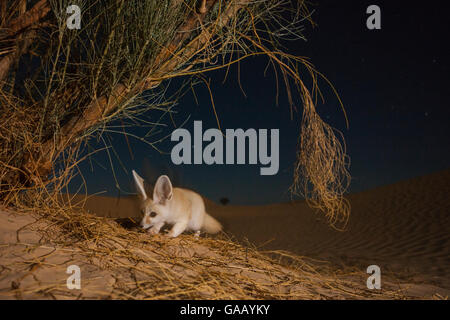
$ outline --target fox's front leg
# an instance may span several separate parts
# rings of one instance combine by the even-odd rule
[[[174,225],[167,235],[170,237],[176,237],[182,233],[186,229],[188,224],[188,220],[183,220],[174,224]]]
[[[164,222],[159,222],[161,223],[158,223],[151,227],[148,231],[150,234],[158,234],[160,230],[164,224]]]

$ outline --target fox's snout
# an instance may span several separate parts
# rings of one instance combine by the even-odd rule
[[[148,216],[144,216],[141,221],[140,224],[141,227],[145,229],[147,229],[153,226],[153,224],[151,222],[149,217]]]

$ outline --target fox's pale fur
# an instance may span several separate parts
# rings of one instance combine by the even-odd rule
[[[191,230],[196,232],[196,236],[202,230],[212,234],[220,232],[222,228],[220,223],[208,214],[206,213],[204,202],[201,196],[193,191],[182,188],[173,188],[170,180],[165,174],[159,177],[155,185],[152,199],[148,197],[144,187],[144,181],[133,169],[133,175],[141,202],[141,211],[143,215],[141,226],[149,232],[156,235],[166,223],[174,225],[168,233],[169,237],[176,237],[186,230]]]

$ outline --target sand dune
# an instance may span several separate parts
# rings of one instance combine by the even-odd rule
[[[264,250],[282,249],[313,258],[326,260],[338,266],[352,266],[362,269],[372,264],[379,265],[383,273],[391,273],[405,280],[439,286],[450,290],[450,277],[448,273],[450,268],[450,170],[429,175],[355,194],[349,195],[352,211],[346,231],[342,232],[330,228],[323,219],[321,214],[316,213],[303,202],[287,203],[259,206],[223,206],[207,200],[207,210],[219,219],[225,226],[226,231],[241,241],[249,241]],[[132,197],[117,199],[105,197],[91,197],[84,206],[92,212],[104,216],[139,219],[136,199]]]
[[[352,212],[346,232],[340,232],[328,227],[322,220],[320,214],[315,213],[303,203],[287,204],[253,207],[238,206],[234,207],[218,207],[212,211],[226,223],[230,232],[241,238],[247,237],[250,241],[258,245],[268,241],[273,241],[261,247],[269,249],[285,249],[301,255],[327,260],[337,264],[365,267],[372,264],[379,265],[383,271],[392,272],[399,276],[450,288],[450,170],[348,196],[352,206]]]

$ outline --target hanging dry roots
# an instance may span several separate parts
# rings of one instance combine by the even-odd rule
[[[340,230],[344,229],[347,223],[350,212],[350,204],[348,200],[344,198],[344,194],[348,187],[350,182],[350,175],[347,169],[349,164],[349,160],[345,151],[345,145],[342,145],[336,134],[342,137],[342,134],[334,129],[323,121],[317,113],[313,101],[308,91],[304,90],[303,98],[304,108],[301,126],[301,131],[296,163],[294,169],[294,181],[291,187],[291,191],[295,194],[302,195],[308,201],[309,205],[324,212],[331,226]]]

